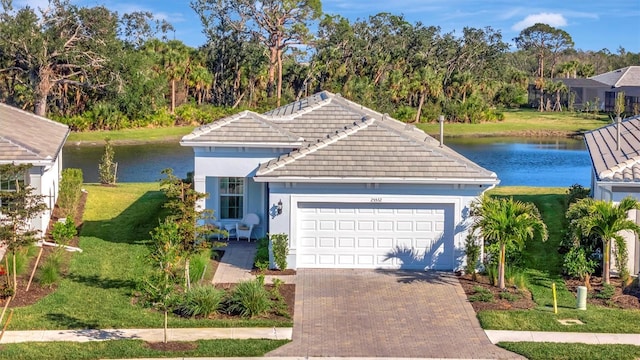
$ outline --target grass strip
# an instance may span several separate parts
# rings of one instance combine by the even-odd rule
[[[497,345],[507,350],[520,354],[531,360],[630,360],[640,358],[640,346],[612,344],[602,345],[598,345],[567,343],[545,343],[523,342],[502,342]]]
[[[197,357],[259,357],[285,344],[289,340],[205,340],[195,341],[197,349],[186,351],[163,351],[150,349],[142,340],[111,340],[109,341],[100,341],[79,343],[75,342],[42,342],[11,344],[2,344],[0,354],[0,359],[23,360],[38,360],[42,359],[55,360],[72,359],[77,360],[88,359],[139,358],[162,358],[169,357],[174,358]]]

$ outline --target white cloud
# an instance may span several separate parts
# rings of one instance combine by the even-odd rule
[[[524,29],[537,23],[542,23],[547,24],[554,27],[561,27],[567,25],[567,21],[562,14],[554,13],[539,13],[535,14],[529,15],[525,18],[512,26],[512,29],[516,31],[520,31]]]

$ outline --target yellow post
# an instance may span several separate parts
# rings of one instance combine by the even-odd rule
[[[556,284],[554,283],[552,283],[553,300],[554,310],[554,314],[556,314],[558,313],[557,306],[556,286]]]

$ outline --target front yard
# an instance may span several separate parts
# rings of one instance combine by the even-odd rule
[[[67,272],[54,292],[32,305],[16,308],[8,330],[106,328],[161,328],[163,324],[163,315],[137,303],[138,295],[143,287],[143,281],[149,269],[148,263],[150,232],[164,215],[163,205],[165,198],[157,183],[119,184],[115,187],[92,185],[85,186],[89,193],[84,216],[84,221],[79,240],[79,246],[84,252],[72,255]],[[209,318],[189,318],[170,316],[168,327],[285,327],[293,325],[290,319],[257,318],[251,319],[232,318],[224,316]]]

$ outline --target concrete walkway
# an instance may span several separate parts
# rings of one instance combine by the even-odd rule
[[[251,272],[253,265],[253,261],[255,257],[257,245],[255,241],[250,242],[230,240],[225,247],[218,248],[225,252],[214,275],[212,282],[213,284],[228,283],[237,283],[241,281],[251,280],[256,277]],[[265,283],[270,284],[275,277],[288,284],[295,283],[296,275],[275,276],[267,275],[265,278]]]
[[[0,343],[45,342],[59,341],[80,342],[131,339],[138,339],[150,342],[163,342],[164,329],[111,329],[97,330],[85,329],[87,330],[46,330],[24,331],[6,331]],[[167,333],[168,341],[187,341],[221,339],[264,339],[279,340],[292,338],[292,328],[170,328]]]
[[[485,332],[493,344],[500,342],[542,342],[565,343],[602,344],[624,344],[640,346],[640,334],[622,334],[600,333],[557,332],[525,331],[485,330]]]

